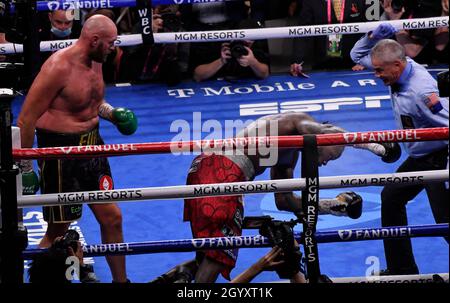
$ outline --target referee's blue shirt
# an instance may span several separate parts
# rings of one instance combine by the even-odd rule
[[[437,82],[427,70],[410,58],[407,58],[407,65],[396,84],[392,85],[390,88],[392,106],[396,122],[398,129],[417,129],[422,128],[445,127],[449,127],[449,98],[439,97],[439,91],[437,86]],[[354,62],[368,68],[373,69],[370,54],[371,48],[380,40],[370,39],[366,33],[355,45],[351,52],[351,56]],[[447,147],[449,141],[431,141],[427,142],[407,142],[403,143],[406,150],[411,157],[416,158],[424,156],[434,151]]]

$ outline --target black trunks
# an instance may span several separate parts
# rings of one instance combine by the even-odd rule
[[[73,192],[103,190],[110,190],[114,188],[109,163],[107,158],[92,158],[90,159],[71,159],[43,160],[39,161],[40,174],[41,178],[41,194],[68,192]],[[97,127],[85,133],[73,134],[58,133],[40,129],[36,129],[38,147],[80,146],[93,145],[103,145],[104,143]],[[75,204],[71,205],[46,207],[43,208],[44,218],[47,222],[64,223],[70,223],[80,218],[82,214],[82,204]]]

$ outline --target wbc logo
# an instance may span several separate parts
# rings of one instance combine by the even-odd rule
[[[111,177],[107,175],[105,175],[101,177],[99,183],[99,189],[102,190],[112,190],[113,188],[113,181]]]

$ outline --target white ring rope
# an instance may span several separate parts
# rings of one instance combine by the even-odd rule
[[[372,31],[382,23],[390,23],[397,29],[413,30],[420,29],[425,29],[449,26],[449,17],[432,17],[434,18],[407,19],[388,21],[382,21],[358,23],[334,24],[306,26],[265,28],[255,29],[193,32],[163,33],[155,33],[154,36],[155,43],[205,42],[210,41],[251,40],[256,40],[282,38],[292,38],[318,36],[324,36],[332,34],[360,34]],[[41,42],[40,47],[41,51],[55,51],[72,45],[77,39],[72,39],[68,40],[46,41]],[[120,35],[116,42],[116,46],[128,46],[139,45],[143,43],[142,34]],[[23,53],[23,46],[19,44],[6,43],[8,44],[0,44],[0,54]]]
[[[305,179],[281,179],[276,180],[213,184],[161,187],[122,189],[102,191],[76,192],[23,196],[18,197],[18,208],[41,206],[69,205],[78,204],[97,204],[123,201],[155,200],[189,198],[219,196],[227,196],[276,192],[287,192],[303,190],[306,184]],[[382,186],[386,184],[423,184],[433,182],[443,182],[449,180],[449,170],[413,172],[386,174],[357,175],[343,176],[323,177],[319,178],[319,189],[325,189],[349,187]]]
[[[439,275],[447,284],[449,281],[449,273],[439,273],[437,274],[432,274],[410,275],[404,275],[382,276],[355,277],[335,278],[329,278],[335,283],[433,283],[433,275]]]

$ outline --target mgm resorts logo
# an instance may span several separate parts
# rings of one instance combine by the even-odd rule
[[[292,111],[297,112],[335,111],[341,110],[350,106],[361,106],[367,109],[374,109],[381,108],[383,103],[391,100],[389,95],[382,95],[380,96],[350,97],[345,97],[309,100],[301,100],[278,102],[257,103],[249,104],[240,104],[240,116],[266,115],[283,113]]]

